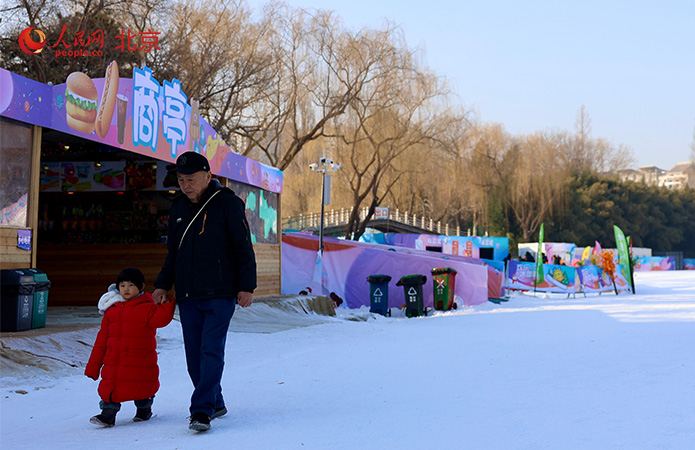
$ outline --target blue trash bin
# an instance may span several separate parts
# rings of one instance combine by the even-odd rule
[[[367,276],[367,280],[370,284],[370,312],[380,314],[386,316],[390,316],[391,314],[388,305],[388,283],[391,281],[392,277],[388,275],[378,274]]]

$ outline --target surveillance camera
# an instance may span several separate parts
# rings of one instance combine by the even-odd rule
[[[321,159],[320,157],[320,162],[321,164],[325,164],[327,161],[328,160],[324,157],[322,157]]]
[[[316,170],[318,166],[318,164],[314,163],[310,164],[309,163],[309,167],[313,170]]]
[[[340,165],[336,163],[333,164],[333,169],[336,170],[340,169]]]

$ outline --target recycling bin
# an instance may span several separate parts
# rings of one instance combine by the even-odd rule
[[[388,306],[388,283],[391,281],[392,277],[388,275],[378,274],[367,276],[367,280],[370,284],[370,313],[377,313],[386,316],[391,316]]]
[[[425,275],[417,274],[404,276],[395,284],[398,286],[403,286],[405,295],[406,305],[405,313],[407,317],[416,317],[426,315],[426,309],[424,308],[422,287],[426,282],[427,278]]]
[[[31,327],[32,329],[45,327],[46,323],[47,307],[48,295],[51,283],[45,273],[37,269],[31,268],[27,269],[22,269],[25,274],[29,274],[33,276],[35,284],[32,312]]]
[[[431,271],[433,277],[434,299],[434,309],[437,310],[447,311],[452,309],[456,309],[457,306],[454,301],[455,277],[457,272],[455,269],[447,267],[433,268]]]
[[[23,331],[31,328],[32,317],[33,299],[35,287],[35,283],[33,275],[27,274],[21,269],[8,269],[0,271],[0,331]]]

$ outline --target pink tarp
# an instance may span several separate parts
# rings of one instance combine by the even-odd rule
[[[282,237],[282,293],[287,294],[296,294],[310,286],[315,286],[323,290],[323,294],[333,292],[342,297],[350,308],[357,308],[370,305],[369,292],[369,284],[366,280],[369,275],[380,274],[390,275],[392,279],[389,285],[389,307],[399,307],[405,304],[403,288],[395,285],[403,275],[422,274],[428,278],[423,288],[424,306],[433,306],[433,289],[431,269],[438,267],[450,267],[457,270],[454,293],[459,304],[470,306],[485,303],[488,298],[488,267],[472,264],[452,259],[443,254],[442,257],[393,251],[389,250],[388,246],[325,238],[322,270],[315,271],[319,244],[318,237],[295,233],[285,233]]]

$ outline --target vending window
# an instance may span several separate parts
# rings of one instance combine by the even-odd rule
[[[0,226],[26,227],[28,223],[28,202],[30,186],[32,146],[32,126],[4,117],[0,117]]]

